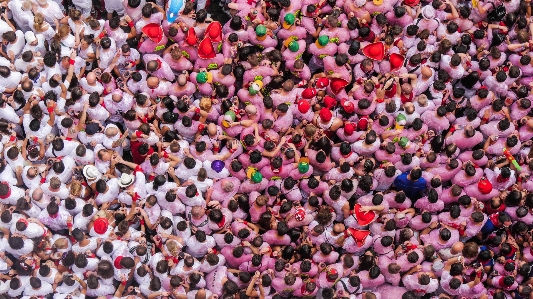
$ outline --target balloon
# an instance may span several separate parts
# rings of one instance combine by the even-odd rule
[[[167,19],[169,23],[174,23],[174,21],[178,18],[179,14],[183,11],[185,4],[185,0],[170,0],[169,5],[167,12]]]

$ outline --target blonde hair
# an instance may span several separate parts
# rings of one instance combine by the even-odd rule
[[[178,252],[178,247],[176,243],[174,242],[168,242],[167,241],[166,246],[168,250],[173,256],[177,256]]]
[[[21,7],[23,11],[30,11],[32,7],[32,3],[31,0],[24,0],[22,3]]]
[[[61,24],[58,28],[57,33],[54,37],[55,40],[59,42],[65,37],[69,35],[70,33],[70,28],[69,26],[65,24]]]
[[[205,97],[200,100],[200,104],[199,105],[202,110],[207,111],[211,109],[212,105],[211,99]]]
[[[78,197],[81,195],[82,187],[81,183],[77,181],[72,181],[71,185],[70,186],[70,194],[74,196]]]
[[[43,27],[45,22],[44,21],[44,16],[41,12],[37,12],[34,17],[34,29],[37,31],[43,31]]]
[[[60,238],[56,240],[52,246],[54,248],[60,249],[64,249],[68,247],[68,243],[66,239],[64,238]]]

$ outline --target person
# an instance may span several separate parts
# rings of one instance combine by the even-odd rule
[[[531,102],[533,33],[531,0],[453,2],[448,0],[298,1],[283,0],[169,1],[121,0],[89,1],[12,0],[0,4],[0,219],[0,298],[55,298],[62,299],[114,297],[132,299],[306,298],[401,299],[431,298],[516,299],[532,297],[533,149],[533,117]]]
[[[414,201],[422,197],[422,193],[426,190],[427,186],[427,182],[422,176],[422,171],[420,167],[416,167],[411,170],[407,172],[402,173],[401,175],[397,176],[393,183],[397,189],[404,192],[406,196]]]

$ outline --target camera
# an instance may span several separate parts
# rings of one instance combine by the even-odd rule
[[[0,7],[0,13],[3,14],[6,12],[6,7]]]

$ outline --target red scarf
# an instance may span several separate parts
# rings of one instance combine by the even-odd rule
[[[281,166],[277,169],[275,169],[275,168],[271,166],[271,171],[276,174],[277,174],[281,173],[282,169],[282,166]]]
[[[224,215],[223,214],[222,220],[220,222],[216,223],[219,228],[222,228],[224,226],[225,222],[225,220],[226,220]]]
[[[10,197],[11,195],[11,189],[7,183],[1,183],[7,185],[8,187],[8,191],[6,195],[0,196],[0,199],[5,199]]]

